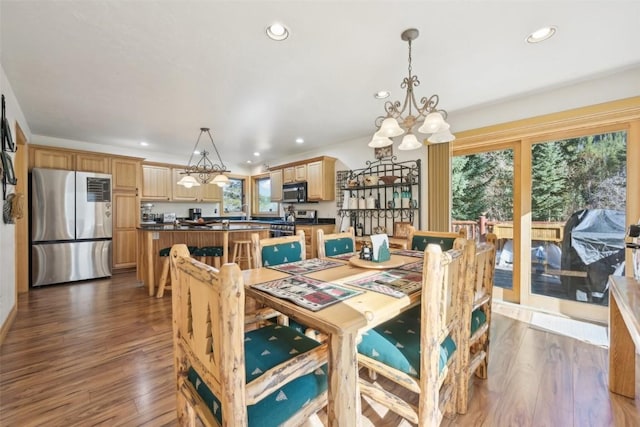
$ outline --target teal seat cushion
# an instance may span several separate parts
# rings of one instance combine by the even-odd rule
[[[223,257],[223,248],[220,246],[205,246],[197,248],[193,253],[193,256],[204,257]]]
[[[263,247],[261,252],[262,258],[263,266],[273,266],[291,262],[300,261],[302,258],[301,244],[297,240],[296,242],[284,243]]]
[[[354,252],[353,239],[346,237],[336,239],[326,240],[324,245],[325,247],[325,252],[326,256],[334,256],[346,253]]]
[[[413,250],[424,251],[428,244],[437,244],[441,246],[442,251],[447,251],[453,248],[453,244],[456,238],[433,237],[427,236],[413,236],[411,244],[411,249]]]
[[[319,343],[288,327],[279,325],[269,325],[262,328],[245,333],[245,371],[247,383],[254,380],[271,368],[299,354],[317,347]],[[254,405],[248,406],[248,425],[254,427],[272,427],[279,426],[297,412],[308,402],[327,390],[327,367],[325,365],[316,371],[299,378],[278,389]],[[188,378],[221,424],[222,418],[221,409],[219,401],[202,380],[196,371],[190,368],[188,372]]]
[[[420,377],[420,305],[364,333],[362,340],[358,345],[358,353],[378,361],[416,378]],[[442,371],[450,358],[456,350],[456,345],[449,335],[441,344],[439,362],[439,370]]]
[[[470,329],[471,336],[487,321],[486,314],[480,307],[472,312],[471,321],[471,331]]]
[[[171,249],[171,247],[166,247],[168,248],[164,248],[159,251],[159,256],[162,257],[168,257],[170,253]],[[194,255],[194,253],[197,249],[197,247],[195,246],[188,246],[188,248],[190,255]]]

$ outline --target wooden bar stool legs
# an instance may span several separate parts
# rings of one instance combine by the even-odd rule
[[[237,263],[241,269],[248,269],[253,268],[252,262],[251,249],[251,240],[238,240],[234,242],[233,257],[231,262]],[[243,262],[246,264],[243,267]]]
[[[170,266],[169,258],[170,248],[164,248],[159,251],[159,256],[163,258],[162,264],[162,268],[161,273],[157,287],[158,290],[156,296],[158,298],[163,298],[165,288],[167,288],[167,282],[169,279],[169,264]]]

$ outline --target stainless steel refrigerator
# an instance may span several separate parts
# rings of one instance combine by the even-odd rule
[[[96,173],[34,168],[31,175],[31,286],[38,286],[111,276],[112,238],[112,206],[111,175]]]

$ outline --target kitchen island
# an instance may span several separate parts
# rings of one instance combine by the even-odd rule
[[[164,248],[169,248],[175,244],[183,243],[189,246],[201,247],[208,246],[219,246],[223,248],[222,263],[229,262],[229,251],[235,241],[240,240],[251,240],[251,233],[258,233],[261,239],[269,237],[270,227],[269,223],[251,222],[244,221],[242,222],[231,222],[228,226],[217,223],[206,225],[168,225],[162,224],[139,227],[137,231],[137,279],[143,283],[148,289],[150,297],[155,295],[156,286],[162,266],[163,259],[159,255],[159,251]]]

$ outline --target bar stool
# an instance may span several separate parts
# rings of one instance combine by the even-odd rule
[[[251,240],[236,240],[234,243],[233,255],[232,262],[236,263],[243,269],[241,265],[242,261],[246,261],[247,265],[247,269],[253,268],[252,267],[251,244]]]
[[[223,247],[219,246],[205,246],[197,248],[194,252],[192,256],[196,258],[201,262],[211,265],[219,269],[221,265],[221,260],[223,256]],[[207,258],[213,258],[212,264],[207,263]]]
[[[170,266],[169,257],[171,247],[160,249],[159,256],[164,258],[162,262],[162,268],[160,278],[157,286],[158,290],[156,296],[158,298],[162,298],[165,290],[166,289],[170,291],[171,287],[166,285],[169,280],[169,264]],[[189,246],[188,248],[191,255],[192,256],[197,247],[193,246]]]

